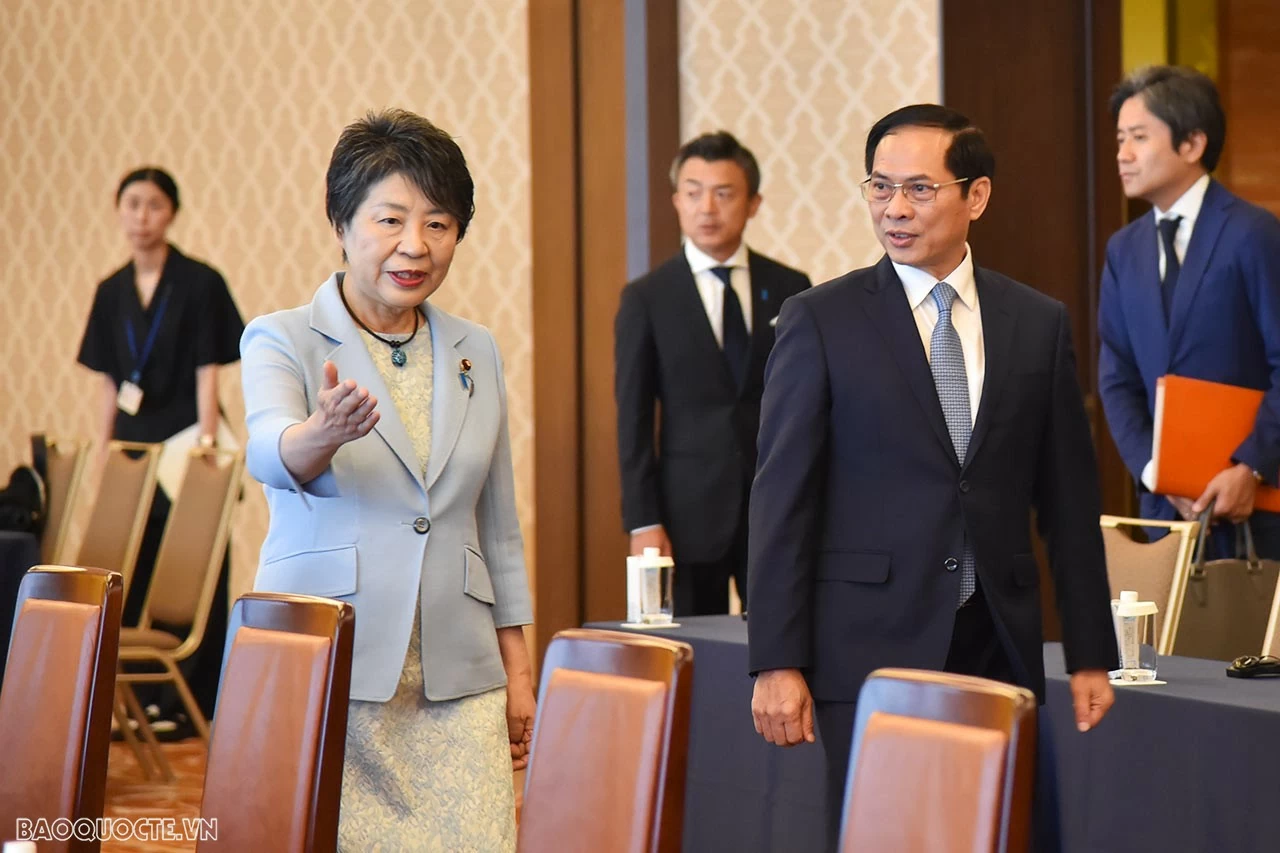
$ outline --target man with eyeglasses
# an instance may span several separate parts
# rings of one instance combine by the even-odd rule
[[[877,122],[867,136],[865,198],[885,256],[877,263],[792,298],[782,308],[763,396],[757,473],[751,497],[749,655],[756,682],[751,708],[756,728],[769,742],[784,746],[814,741],[814,716],[828,765],[828,831],[835,847],[858,693],[867,674],[879,666],[909,667],[982,676],[1022,685],[1044,699],[1039,573],[1029,537],[1032,510],[1049,547],[1078,730],[1097,725],[1114,700],[1106,673],[1117,661],[1099,518],[1100,503],[1091,436],[1077,379],[1065,306],[994,271],[976,266],[966,236],[989,202],[995,161],[983,135],[965,116],[939,105],[914,105],[895,111]],[[1037,826],[1045,847],[1053,847],[1053,824],[1042,820]]]
[[[1213,81],[1190,68],[1158,66],[1138,70],[1117,85],[1109,104],[1117,125],[1117,166],[1125,195],[1149,202],[1154,209],[1113,235],[1107,248],[1098,312],[1100,338],[1099,393],[1112,436],[1139,489],[1142,517],[1154,519],[1196,518],[1212,503],[1215,520],[1249,523],[1258,555],[1280,559],[1280,513],[1253,511],[1258,484],[1276,485],[1280,476],[1280,246],[1280,219],[1239,197],[1211,178],[1225,144],[1226,119]],[[1166,373],[1266,391],[1253,429],[1199,496],[1187,497],[1157,495],[1152,455],[1156,382]],[[1209,557],[1235,555],[1235,526],[1215,523],[1209,542]]]

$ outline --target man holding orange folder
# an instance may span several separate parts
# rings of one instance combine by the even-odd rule
[[[1108,243],[1099,304],[1099,391],[1111,433],[1129,470],[1139,482],[1142,517],[1156,519],[1195,518],[1213,501],[1215,518],[1238,522],[1249,519],[1259,555],[1280,558],[1280,515],[1254,510],[1258,485],[1276,486],[1280,461],[1280,219],[1238,197],[1211,178],[1225,141],[1225,118],[1215,86],[1205,75],[1187,68],[1161,66],[1139,70],[1118,85],[1110,102],[1117,123],[1118,169],[1126,196],[1149,201],[1155,209],[1116,233]],[[1262,400],[1248,436],[1226,453],[1216,474],[1208,478],[1200,495],[1158,495],[1153,460],[1154,422],[1158,380],[1167,374],[1262,391]],[[1213,556],[1232,556],[1235,547],[1230,524],[1216,527]],[[1207,409],[1194,416],[1213,420],[1215,412]]]

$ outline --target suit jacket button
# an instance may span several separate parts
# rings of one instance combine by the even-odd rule
[[[957,559],[953,557],[949,557],[944,560],[944,568],[949,572],[954,572],[959,568],[959,563]]]
[[[425,517],[418,517],[413,522],[413,529],[419,534],[425,534],[429,532],[431,525],[430,520]]]
[[[970,483],[966,480],[961,480],[959,484],[959,489],[961,493],[967,494],[970,490]]]

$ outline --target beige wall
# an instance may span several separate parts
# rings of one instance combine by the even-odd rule
[[[761,165],[764,202],[746,235],[751,247],[809,272],[815,284],[876,260],[881,255],[857,184],[864,178],[863,153],[866,132],[878,117],[901,105],[938,100],[940,88],[939,0],[679,0],[681,119],[681,138],[724,127],[754,151]]]
[[[94,428],[95,382],[74,360],[96,283],[128,259],[112,212],[116,182],[129,168],[152,162],[171,170],[180,185],[184,207],[170,235],[177,246],[223,271],[245,318],[304,302],[341,259],[323,215],[323,176],[329,153],[342,126],[368,109],[394,105],[422,113],[456,136],[469,159],[477,184],[477,215],[437,303],[492,328],[505,355],[519,508],[527,540],[533,540],[532,447],[527,18],[524,0],[439,0],[430,4],[382,0],[316,3],[311,0],[98,0],[0,0],[0,230],[7,246],[0,258],[1,474],[26,455],[27,435],[32,429],[88,437]],[[260,490],[249,487],[234,530],[233,593],[248,585],[267,520]],[[222,398],[243,431],[237,370],[227,375]]]

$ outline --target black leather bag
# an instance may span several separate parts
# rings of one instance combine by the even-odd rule
[[[42,534],[46,518],[48,497],[45,482],[47,451],[44,435],[34,435],[32,439],[32,450],[33,464],[19,466],[12,471],[7,484],[0,492],[0,530],[30,533],[38,537]]]

